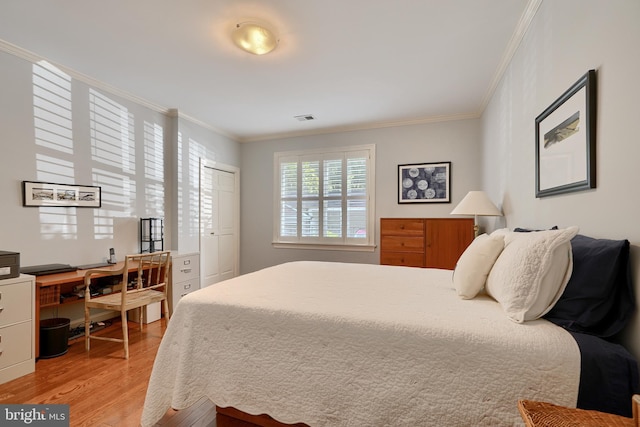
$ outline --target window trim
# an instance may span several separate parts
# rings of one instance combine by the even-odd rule
[[[333,147],[321,149],[300,150],[281,152],[274,152],[273,169],[273,226],[272,247],[277,248],[302,249],[315,249],[341,251],[373,252],[376,248],[375,237],[375,144]],[[337,153],[348,153],[367,150],[369,157],[367,168],[367,195],[366,199],[367,213],[367,238],[361,243],[353,243],[354,239],[343,237],[340,243],[336,242],[321,242],[313,238],[307,239],[297,236],[293,239],[280,239],[280,219],[281,185],[280,169],[281,159],[288,157],[297,157],[314,156],[319,158]]]

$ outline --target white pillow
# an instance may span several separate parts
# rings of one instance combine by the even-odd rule
[[[495,236],[499,235],[504,236],[512,232],[509,228],[500,228],[502,229],[497,229],[490,234],[491,236]]]
[[[453,284],[458,296],[464,299],[471,299],[475,297],[485,285],[487,277],[494,263],[504,248],[504,236],[500,235],[494,236],[490,236],[486,234],[482,234],[474,239],[460,257],[456,265],[453,275]]]
[[[572,272],[573,262],[570,240],[578,233],[578,226],[560,230],[548,230],[528,233],[510,232],[505,235],[505,247],[493,266],[487,278],[486,289],[487,293],[499,302],[509,318],[519,323],[539,318],[548,312],[555,304],[564,291]]]

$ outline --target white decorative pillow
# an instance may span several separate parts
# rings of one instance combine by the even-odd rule
[[[500,235],[494,236],[490,236],[486,234],[482,234],[474,239],[472,243],[468,246],[459,259],[456,265],[453,276],[453,284],[458,296],[464,299],[471,299],[475,297],[485,285],[489,273],[496,260],[504,248],[504,236]]]
[[[493,231],[490,235],[493,236],[497,236],[499,235],[504,236],[512,232],[510,229],[506,228],[500,228],[502,229],[497,229]]]
[[[578,232],[578,226],[560,230],[548,230],[528,233],[510,232],[505,234],[505,247],[493,266],[487,278],[486,289],[487,293],[499,302],[509,318],[519,323],[539,318],[548,312],[561,296],[572,273],[573,261],[570,241]]]

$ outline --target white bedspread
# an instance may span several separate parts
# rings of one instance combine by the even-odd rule
[[[169,408],[184,409],[205,395],[220,407],[231,406],[251,414],[266,413],[284,423],[304,422],[312,426],[483,426],[522,425],[516,406],[519,398],[543,400],[575,408],[579,383],[580,359],[578,346],[568,333],[543,319],[518,325],[507,318],[498,303],[485,296],[470,300],[459,300],[451,284],[451,271],[388,266],[313,262],[291,262],[235,278],[186,295],[176,307],[158,352],[149,384],[142,419],[142,426],[152,426]]]

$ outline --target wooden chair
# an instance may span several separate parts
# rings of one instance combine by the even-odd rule
[[[593,410],[585,410],[581,409],[564,407],[545,402],[522,400],[518,400],[518,408],[521,416],[527,427],[636,427],[640,426],[640,405],[640,395],[633,395],[632,400],[633,419],[617,415],[605,413]]]
[[[86,271],[84,279],[85,283],[85,340],[86,350],[90,351],[90,339],[94,339],[119,342],[124,344],[125,359],[129,359],[128,338],[127,311],[138,308],[140,329],[143,323],[143,307],[156,302],[162,302],[162,307],[165,319],[169,320],[169,314],[167,298],[167,291],[170,257],[168,250],[159,252],[131,255],[126,256],[122,268],[116,269],[91,269]],[[123,339],[92,335],[90,331],[90,309],[98,309],[120,311]],[[95,297],[91,297],[91,280],[93,275],[106,276],[121,276],[121,291]],[[130,268],[136,270],[130,272]]]

